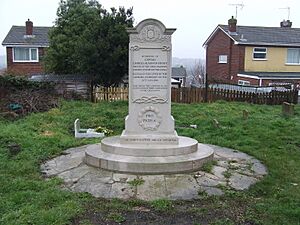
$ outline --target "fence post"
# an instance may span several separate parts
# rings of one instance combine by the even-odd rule
[[[95,103],[95,97],[94,88],[94,84],[93,79],[90,83],[90,99],[92,103]]]
[[[298,102],[298,91],[299,90],[295,89],[293,91],[293,98],[292,102],[295,104],[299,103]]]
[[[206,102],[207,104],[208,100],[208,78],[207,80],[208,76],[206,72],[206,76],[205,74],[206,77],[205,82],[205,91],[204,102]]]

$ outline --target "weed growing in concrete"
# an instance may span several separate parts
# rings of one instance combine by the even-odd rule
[[[208,173],[212,173],[213,166],[217,165],[217,161],[215,160],[211,160],[213,161],[209,161],[203,164],[203,167],[202,165],[201,170]]]
[[[134,187],[144,184],[145,180],[144,180],[141,178],[134,178],[136,179],[127,182],[128,184]]]
[[[228,179],[232,176],[232,173],[229,171],[227,170],[223,172],[224,177]]]

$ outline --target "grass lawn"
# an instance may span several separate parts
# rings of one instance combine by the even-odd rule
[[[209,104],[172,104],[172,113],[175,119],[178,134],[195,138],[200,142],[213,144],[236,149],[252,155],[263,162],[267,166],[269,173],[264,179],[245,192],[239,192],[227,191],[223,197],[209,197],[204,195],[201,200],[185,201],[177,201],[159,200],[151,202],[146,202],[135,200],[123,201],[115,199],[110,200],[96,199],[85,193],[72,193],[60,188],[61,180],[57,178],[44,179],[39,169],[40,164],[44,161],[60,154],[63,150],[75,146],[97,142],[97,140],[75,140],[73,133],[73,123],[76,118],[80,118],[82,127],[96,127],[100,125],[113,130],[115,135],[119,135],[124,128],[124,118],[127,114],[127,102],[102,103],[94,104],[88,102],[76,101],[67,102],[63,100],[61,107],[45,113],[33,114],[13,122],[0,119],[0,224],[6,225],[33,224],[43,225],[52,224],[197,224],[273,224],[283,225],[300,224],[300,106],[295,106],[296,115],[287,119],[281,115],[281,106],[263,106],[249,104],[220,102]],[[241,113],[245,109],[249,111],[249,118],[244,120]],[[213,119],[218,119],[220,128],[214,128]],[[183,128],[191,124],[197,124],[197,129]]]

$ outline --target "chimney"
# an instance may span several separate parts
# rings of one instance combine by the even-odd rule
[[[280,27],[285,28],[291,28],[292,26],[292,22],[289,20],[282,20],[284,21],[280,22]]]
[[[28,19],[28,21],[26,21],[26,35],[33,35],[33,22]]]
[[[232,16],[228,21],[229,33],[236,33],[236,29],[237,19],[236,19]]]

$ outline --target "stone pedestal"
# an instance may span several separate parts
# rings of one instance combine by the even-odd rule
[[[112,171],[136,174],[166,174],[184,172],[197,171],[204,163],[213,159],[213,149],[206,145],[198,144],[196,140],[186,137],[179,136],[178,145],[167,145],[163,146],[157,145],[156,146],[128,145],[120,143],[120,137],[112,137],[103,139],[101,145],[88,147],[86,151],[85,159],[87,164],[96,167]]]
[[[89,165],[109,170],[123,172],[147,174],[174,173],[197,170],[201,167],[203,163],[213,158],[213,151],[210,147],[199,144],[196,140],[186,137],[178,136],[174,128],[174,119],[171,115],[171,65],[172,53],[171,36],[176,29],[167,29],[160,21],[153,19],[146,19],[141,22],[134,28],[127,30],[130,36],[129,51],[129,113],[125,120],[125,128],[121,136],[105,138],[97,148],[93,147],[86,150],[85,162]]]

